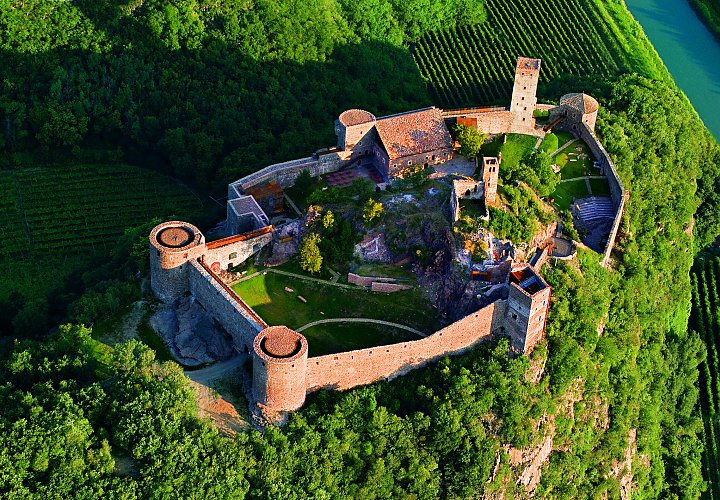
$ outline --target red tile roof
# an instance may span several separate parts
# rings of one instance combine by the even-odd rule
[[[391,160],[407,156],[429,152],[442,149],[452,149],[452,141],[442,116],[441,110],[433,107],[420,110],[383,117],[377,120],[376,127],[381,142]]]

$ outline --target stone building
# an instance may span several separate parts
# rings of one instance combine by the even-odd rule
[[[579,135],[580,131],[579,126],[582,123],[586,124],[593,132],[595,127],[599,105],[598,101],[586,94],[582,93],[573,93],[562,96],[559,102],[559,106],[551,110],[550,115],[550,121],[560,120],[564,122],[565,127]]]
[[[536,59],[520,57],[517,62],[510,107],[511,121],[511,129],[517,133],[526,133],[533,134],[535,127],[535,120],[533,115],[537,102],[536,94],[541,64],[541,59]]]
[[[427,166],[442,163],[452,158],[453,152],[453,143],[441,111],[437,108],[432,107],[378,118],[371,113],[363,110],[355,109],[344,111],[336,121],[335,128],[338,141],[338,148],[345,152],[347,161],[364,160],[374,166],[386,181],[401,174],[404,169],[411,165],[417,164]]]
[[[494,133],[535,133],[534,109],[550,109],[550,105],[537,105],[535,96],[540,68],[539,59],[519,58],[510,108],[477,108],[444,112],[434,107],[378,118],[368,111],[353,109],[341,113],[336,122],[337,145],[314,153],[309,157],[272,165],[228,185],[227,222],[229,237],[208,243],[196,226],[178,220],[160,224],[150,233],[151,288],[160,300],[170,303],[190,293],[232,337],[235,349],[253,354],[253,401],[272,411],[291,411],[301,407],[307,393],[323,388],[340,390],[396,376],[443,356],[462,353],[491,336],[508,336],[515,353],[528,353],[543,339],[552,289],[529,264],[514,265],[492,281],[498,289],[498,299],[424,339],[323,356],[308,357],[307,338],[284,326],[270,326],[220,279],[219,272],[245,261],[273,239],[273,229],[268,216],[282,208],[283,190],[291,186],[305,169],[314,177],[360,166],[375,168],[386,182],[414,163],[428,166],[445,162],[453,157],[453,145],[445,122],[456,120],[480,128],[491,126]],[[593,132],[599,103],[586,94],[567,94],[551,112],[551,122],[572,131],[586,141],[608,179],[617,212],[603,260],[606,264],[616,235],[627,196],[611,160]],[[485,157],[482,161],[482,180],[454,179],[450,203],[455,220],[458,215],[460,198],[483,199],[489,204],[496,203],[500,157]]]
[[[484,184],[484,195],[486,204],[494,204],[497,199],[497,188],[501,156],[497,157],[482,157],[482,176]]]

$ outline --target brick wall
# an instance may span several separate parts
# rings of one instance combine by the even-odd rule
[[[253,317],[254,311],[233,293],[228,292],[220,283],[218,278],[212,276],[198,261],[189,261],[189,289],[193,295],[225,330],[231,334],[235,347],[242,350],[250,350],[254,339],[257,333],[267,326],[261,319]]]
[[[477,120],[477,128],[481,133],[493,135],[506,133],[510,131],[512,120],[512,114],[508,111],[504,110],[502,111],[496,111],[481,113],[474,115]]]
[[[371,285],[371,291],[376,292],[387,293],[391,293],[399,291],[411,289],[412,287],[408,285],[403,285],[395,283],[373,282]]]
[[[307,373],[307,388],[309,392],[323,388],[344,390],[355,386],[368,384],[382,379],[401,375],[428,362],[436,360],[447,355],[461,354],[481,340],[489,338],[493,330],[501,326],[504,313],[503,301],[496,302],[456,322],[424,339],[385,346],[309,358]]]

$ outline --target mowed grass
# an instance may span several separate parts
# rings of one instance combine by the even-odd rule
[[[317,325],[306,329],[302,333],[308,340],[308,356],[318,356],[368,348],[419,339],[419,336],[408,331],[383,325],[367,323],[332,323]]]
[[[584,198],[589,196],[584,178],[573,181],[559,183],[556,189],[551,196],[554,200],[554,205],[560,210],[567,210],[571,205],[574,198]]]
[[[593,196],[611,196],[610,188],[607,179],[590,179],[590,183],[592,191]]]
[[[375,293],[362,289],[348,289],[268,272],[234,285],[234,291],[270,325],[284,325],[296,329],[314,321],[333,318],[362,318],[379,319],[412,327],[424,333],[432,333],[442,326],[440,316],[418,289],[387,294]],[[317,332],[319,345],[325,345],[327,349],[342,350],[356,349],[358,345],[381,345],[397,342],[401,339],[413,338],[412,334],[392,328],[368,329],[366,324],[331,324],[321,328],[311,328],[304,332],[312,346],[314,336]],[[362,331],[375,332],[372,336],[365,337]],[[302,302],[297,296],[305,297],[307,303]],[[293,292],[285,292],[285,287],[291,288]]]
[[[533,149],[537,141],[537,137],[523,134],[507,134],[507,139],[500,149],[502,153],[502,162],[500,166],[513,167],[517,166],[524,156]]]

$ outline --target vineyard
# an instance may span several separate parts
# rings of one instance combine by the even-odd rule
[[[0,230],[3,236],[0,246],[0,257],[24,255],[45,256],[50,251],[61,251],[63,255],[70,253],[83,253],[110,248],[126,228],[146,222],[153,217],[188,214],[202,207],[199,199],[188,189],[157,173],[123,165],[78,165],[51,168],[49,167],[0,172]]]
[[[585,0],[487,0],[488,21],[481,25],[459,27],[451,30],[427,33],[413,48],[414,58],[438,105],[449,108],[509,102],[516,61],[519,56],[542,58],[541,84],[565,75],[581,77],[614,75],[629,69],[630,64],[606,19],[595,3]]]
[[[710,258],[706,256],[698,259],[691,275],[693,292],[692,326],[700,333],[707,347],[707,360],[700,365],[700,385],[705,435],[705,452],[703,458],[704,475],[710,486],[705,497],[716,500],[720,498],[720,341],[720,257]]]

